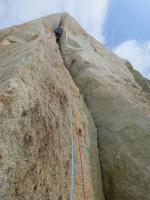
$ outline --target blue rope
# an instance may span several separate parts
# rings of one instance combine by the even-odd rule
[[[70,119],[71,133],[71,187],[70,196],[70,200],[73,200],[73,140],[72,125],[72,121],[71,110],[70,99],[69,90],[68,77],[66,73],[65,72],[66,76],[67,82],[68,98],[69,104],[70,115]]]

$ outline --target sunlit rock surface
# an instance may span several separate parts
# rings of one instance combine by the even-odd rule
[[[71,139],[70,130],[69,107],[67,96],[67,85],[65,73],[68,73],[63,63],[53,30],[59,23],[61,15],[57,14],[17,26],[12,27],[0,31],[0,199],[4,200],[30,199],[39,200],[63,200],[70,199],[71,156]],[[80,135],[83,160],[87,199],[100,200],[104,200],[103,196],[101,180],[101,174],[99,158],[99,153],[97,145],[97,130],[90,114],[78,89],[75,85],[70,75],[68,75],[70,85],[74,98]],[[73,196],[75,200],[83,199],[83,189],[81,173],[81,168],[74,115],[72,115],[73,121],[74,155],[74,191]]]

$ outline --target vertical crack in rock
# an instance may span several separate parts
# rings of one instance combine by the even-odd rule
[[[97,179],[101,180],[101,168],[100,159],[99,152],[98,141],[97,128],[95,131],[96,133],[96,137],[95,135],[96,139],[96,146],[98,150],[98,158],[97,156],[99,164],[97,167],[99,167],[99,176],[98,174]],[[104,198],[102,194],[103,194],[102,190],[103,186],[99,181],[99,186],[101,188],[100,193],[102,193],[98,195],[98,194],[97,190],[100,190],[96,188],[98,187],[98,185],[95,184],[95,190],[94,188],[95,192],[95,199],[102,199]],[[61,42],[62,42],[61,37],[58,44],[59,46],[60,53],[62,57],[63,60],[62,52],[61,49],[62,51]],[[63,24],[64,26],[64,22],[68,15],[64,15],[61,19],[62,26]],[[87,115],[91,115],[90,111],[88,109],[88,107],[87,107],[85,102],[84,102],[85,106],[84,106],[86,109]],[[92,125],[92,122],[95,127],[96,129],[96,126],[93,120],[92,116],[90,116],[91,119],[90,120]],[[70,68],[72,67],[73,63],[73,61],[70,66]],[[67,70],[67,66],[64,67],[66,67],[66,71]],[[97,153],[95,152],[94,152],[92,153]],[[93,165],[93,163],[90,164]],[[90,172],[93,173],[93,171]],[[93,156],[92,154],[91,157]],[[64,64],[65,66],[65,62]],[[83,100],[84,101],[84,97]],[[92,131],[91,129],[90,131]],[[94,180],[93,181],[94,183]]]
[[[100,157],[99,153],[100,155],[99,147],[99,143],[98,139],[97,128],[96,131],[96,138],[97,142],[98,156],[99,165],[100,173],[100,179],[102,178],[101,171],[101,166]],[[85,102],[85,104],[88,110],[87,112],[89,112],[91,116],[91,122],[92,120],[93,122],[96,129],[96,126],[97,127],[94,121],[93,120],[93,118],[86,104]],[[60,42],[58,43],[60,52],[61,56],[62,55],[61,48],[62,50],[61,45],[61,39],[60,37]],[[74,66],[73,65],[75,61],[74,59],[71,63],[70,67],[69,65],[70,68]],[[97,199],[100,197],[96,196],[94,197]],[[63,23],[63,19],[61,19],[62,24]],[[66,71],[67,70],[67,66],[64,67],[66,67]],[[101,187],[103,188],[103,183]],[[105,191],[104,189],[103,192]],[[65,66],[65,62],[64,64]],[[63,59],[63,56],[62,57]],[[103,182],[103,179],[102,180]]]

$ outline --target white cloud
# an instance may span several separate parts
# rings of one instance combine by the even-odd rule
[[[124,42],[117,47],[113,49],[114,53],[115,53],[119,56],[123,58],[127,59],[132,63],[133,67],[141,73],[146,77],[150,79],[150,40],[148,41],[143,42],[139,42],[135,40],[130,40],[125,42]]]
[[[15,1],[9,0],[0,0],[0,27],[2,28],[10,26],[19,23],[23,23],[23,22],[53,13],[60,12],[68,12],[85,28],[87,32],[102,42],[104,42],[104,38],[102,32],[109,0],[13,0]]]
[[[71,7],[66,0],[63,0],[64,10],[66,9],[69,13],[71,13],[73,17],[75,17],[78,21],[88,32],[90,34],[102,42],[104,42],[103,31],[103,26],[105,21],[108,4],[108,0],[76,0],[71,1],[72,3]]]

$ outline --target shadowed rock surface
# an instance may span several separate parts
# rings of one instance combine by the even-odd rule
[[[149,81],[142,77],[142,75],[134,70],[129,62],[118,57],[90,36],[78,25],[74,19],[70,17],[66,17],[64,21],[64,29],[61,41],[62,56],[65,64],[69,70],[75,82],[84,96],[85,101],[91,113],[97,128],[98,136],[98,142],[104,190],[105,198],[109,200],[150,199],[150,133],[150,103],[149,98],[150,92]]]
[[[67,85],[65,75],[70,70],[69,81],[74,98],[80,135],[84,169],[87,200],[104,200],[104,195],[106,200],[131,200],[135,199],[150,200],[150,98],[150,81],[144,78],[139,72],[135,71],[129,62],[118,57],[97,41],[86,33],[80,25],[70,16],[66,13],[47,16],[18,26],[14,26],[6,29],[0,30],[0,168],[0,199],[5,200],[39,199],[48,200],[65,200],[70,198],[71,154],[70,124],[69,117],[69,106],[67,96]],[[72,111],[73,123],[74,151],[74,200],[78,200],[83,199],[81,168],[75,124],[75,119]],[[53,30],[59,25],[60,20],[64,27],[62,36],[60,42],[60,46],[56,45],[56,40]]]

